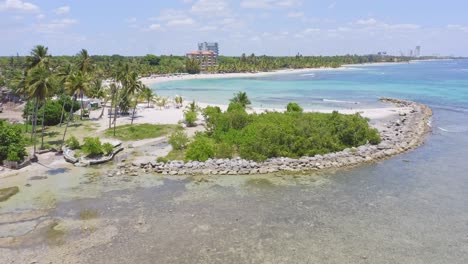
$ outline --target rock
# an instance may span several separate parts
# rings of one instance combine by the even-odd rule
[[[27,179],[30,180],[34,180],[32,181],[37,180],[43,180],[49,178],[46,176],[33,176]]]
[[[170,170],[169,175],[177,175],[178,173],[178,171],[171,171]]]

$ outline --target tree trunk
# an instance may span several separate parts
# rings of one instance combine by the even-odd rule
[[[102,110],[100,116],[97,118],[100,119],[103,117],[105,110],[105,105],[106,105],[108,101],[107,99],[104,103],[104,105],[101,104]]]
[[[136,108],[138,101],[137,99],[135,102],[135,104],[133,110],[131,121],[131,125],[133,125],[134,117],[136,109]]]
[[[65,103],[65,99],[62,106],[61,120],[60,118],[59,128],[60,127],[61,127],[63,120],[64,114],[65,110],[64,112],[65,108],[64,110]]]
[[[83,109],[84,111],[83,98],[84,94],[82,92],[80,96],[81,102],[81,115],[80,120],[83,120]]]
[[[115,137],[116,133],[116,128],[117,112],[118,104],[117,102],[115,107],[114,114],[114,123],[113,121],[114,127],[113,134]]]
[[[45,121],[45,117],[46,107],[47,99],[44,99],[44,105],[42,117],[42,123],[41,140],[41,148],[40,148],[41,150],[44,149],[44,131],[45,125],[44,127]]]
[[[73,114],[74,103],[76,102],[76,97],[75,95],[72,101],[72,105],[69,113],[69,119],[67,121],[63,136],[60,147],[60,150],[58,151],[62,151],[63,144],[65,140],[65,138],[69,124],[70,120],[71,121]]]
[[[38,101],[39,101],[36,97],[36,102],[35,109],[33,115],[33,124],[32,133],[31,137],[34,142],[33,141],[34,145],[33,156],[34,158],[36,155],[36,127],[37,123],[38,105]]]

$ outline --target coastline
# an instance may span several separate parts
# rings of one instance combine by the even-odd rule
[[[427,60],[411,60],[408,62],[381,62],[373,63],[351,64],[344,64],[339,67],[335,68],[329,67],[313,68],[291,69],[283,69],[266,72],[251,72],[229,73],[210,73],[188,74],[180,75],[174,74],[172,75],[162,76],[144,77],[140,79],[145,85],[149,85],[173,81],[184,80],[214,79],[233,78],[238,78],[261,77],[270,76],[280,74],[307,73],[323,71],[334,71],[353,70],[353,67],[368,66],[379,66],[399,64],[403,64],[414,63],[422,61],[434,61],[434,59],[429,59]]]
[[[196,74],[174,75],[165,76],[149,77],[144,77],[140,79],[145,85],[149,85],[167,82],[173,81],[184,80],[212,79],[244,78],[253,77],[262,77],[280,74],[304,73],[321,71],[340,70],[346,70],[349,68],[342,66],[338,68],[315,68],[293,69],[284,69],[267,72],[260,72],[226,73],[204,73]]]

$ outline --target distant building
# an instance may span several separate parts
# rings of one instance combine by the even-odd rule
[[[217,66],[217,55],[215,52],[211,51],[193,51],[189,53],[187,53],[187,57],[190,59],[194,59],[198,61],[200,64],[200,70],[203,71],[207,71],[209,67],[213,67]]]
[[[387,52],[385,51],[380,51],[382,52],[379,52],[376,54],[380,56],[383,57],[387,56]]]
[[[420,55],[421,50],[421,46],[416,46],[414,54],[415,57],[419,57],[421,54]]]
[[[211,51],[215,53],[216,57],[220,56],[219,55],[219,47],[217,42],[201,42],[203,43],[198,43],[198,51]]]

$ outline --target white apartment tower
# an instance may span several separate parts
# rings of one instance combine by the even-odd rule
[[[201,51],[211,51],[215,53],[216,57],[220,56],[219,55],[219,50],[218,43],[216,42],[201,42],[203,43],[198,43],[198,50]]]

